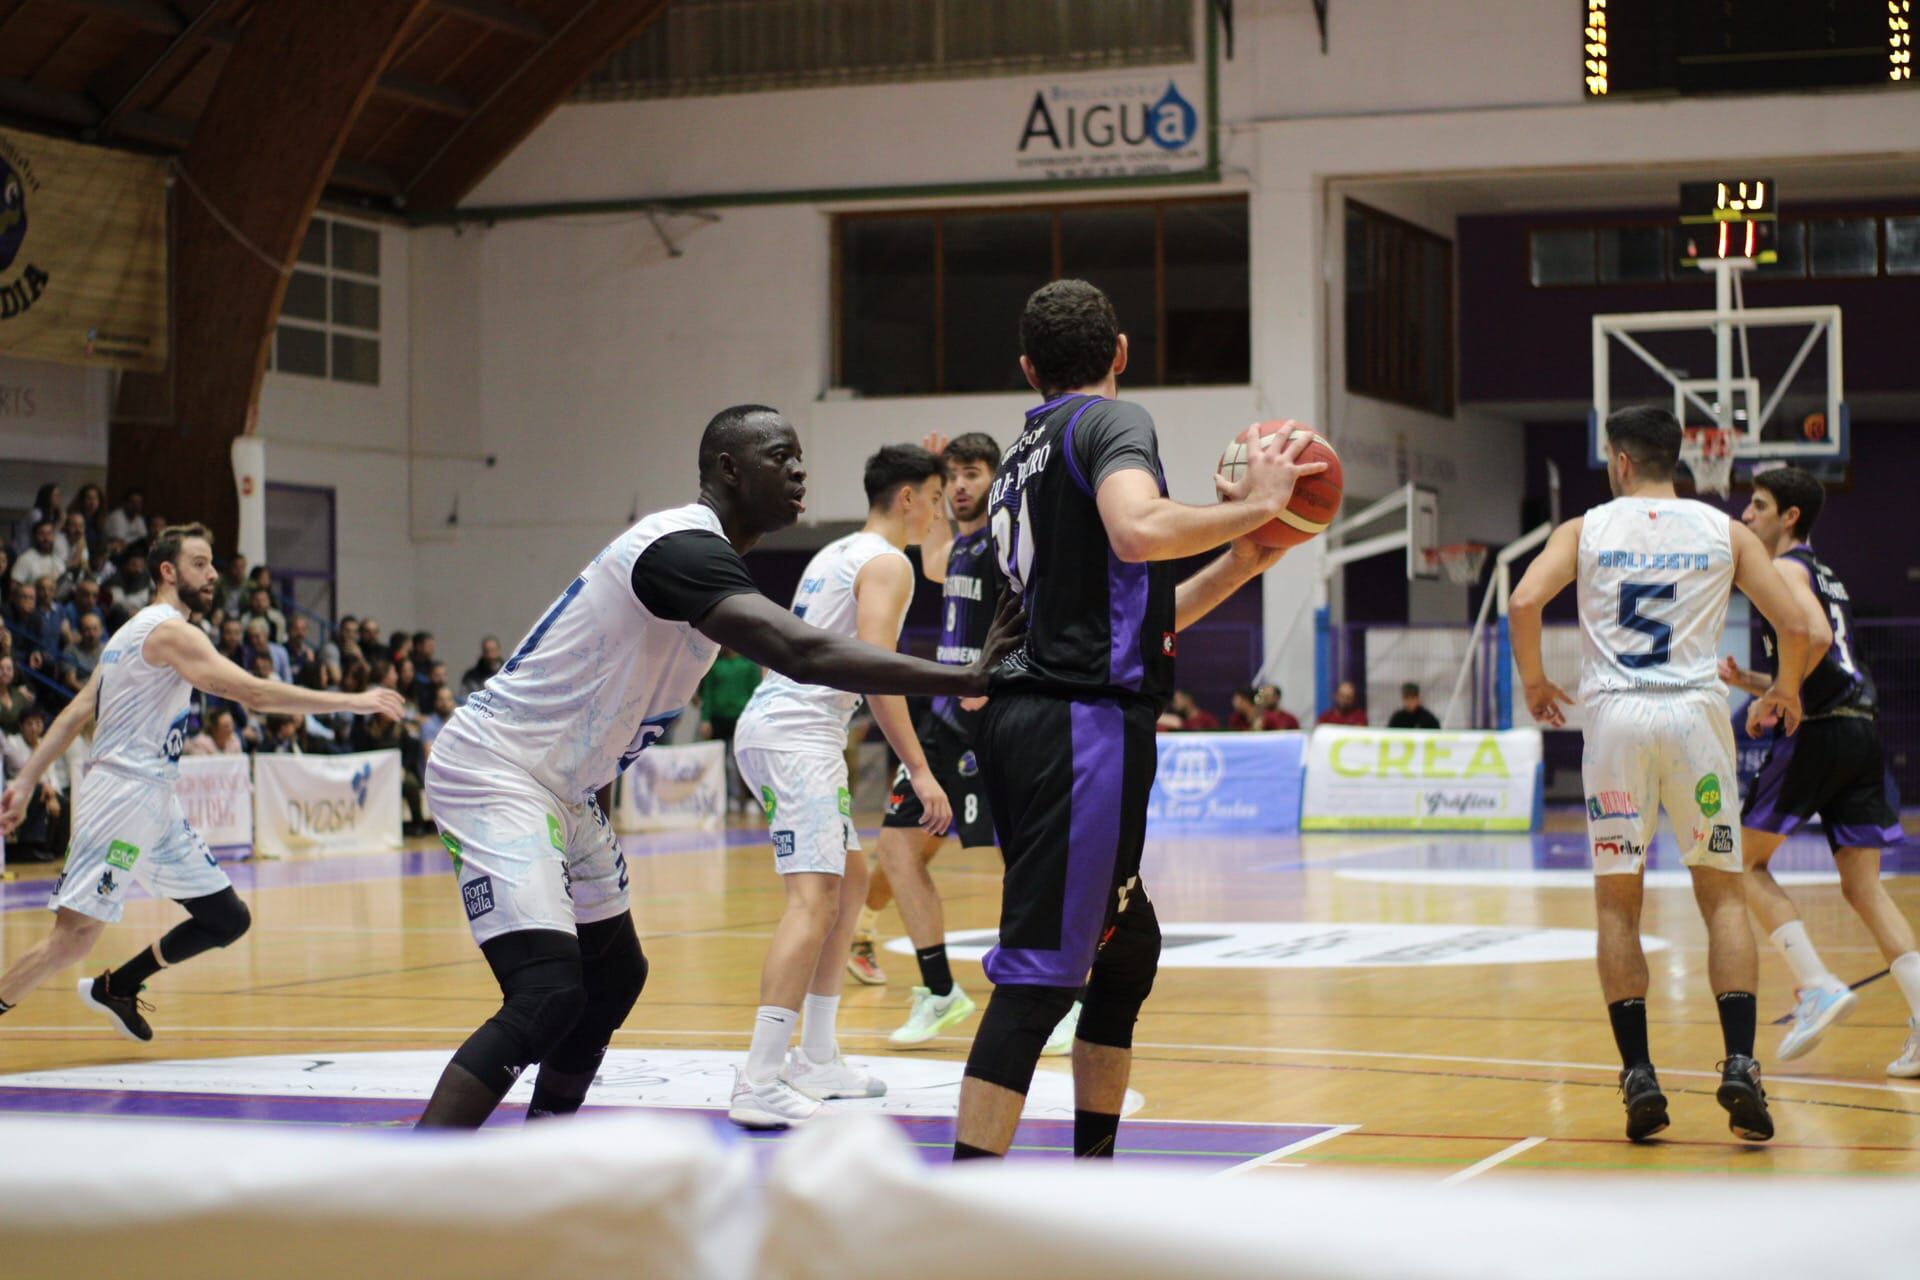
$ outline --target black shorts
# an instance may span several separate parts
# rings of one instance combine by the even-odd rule
[[[1033,694],[996,693],[987,706],[979,740],[1005,868],[998,944],[982,961],[992,983],[1079,987],[1085,980],[1106,930],[1120,911],[1147,900],[1138,880],[1146,832],[1148,802],[1157,762],[1154,707],[1133,700],[1073,700]]]
[[[1902,840],[1899,815],[1889,796],[1890,787],[1875,721],[1858,716],[1833,716],[1804,721],[1796,735],[1774,739],[1743,808],[1742,825],[1748,829],[1786,835],[1818,816],[1831,847],[1883,848]]]
[[[994,843],[994,828],[983,775],[975,749],[965,736],[941,717],[928,712],[915,729],[934,777],[951,802],[954,817],[950,832],[960,840],[963,848],[991,847]],[[889,828],[917,828],[923,815],[923,807],[910,786],[904,764],[895,773],[882,826]]]

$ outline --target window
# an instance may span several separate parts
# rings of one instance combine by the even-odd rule
[[[1813,277],[1849,277],[1872,276],[1878,272],[1878,220],[1871,218],[1810,219],[1807,223],[1809,263]]]
[[[1530,236],[1530,277],[1533,286],[1592,284],[1596,277],[1595,232],[1590,228],[1533,231]]]
[[[1889,275],[1909,275],[1920,274],[1920,216],[1889,217],[1885,221],[1886,251],[1885,271]]]
[[[377,228],[316,215],[310,221],[285,292],[268,366],[275,371],[372,386],[379,385],[380,349],[380,237]]]
[[[838,219],[836,384],[868,396],[1025,390],[1019,364],[1018,317],[1028,295],[1050,279],[1085,277],[1109,293],[1129,340],[1128,386],[1235,384],[1250,380],[1250,352],[1247,208],[1240,197],[1104,205],[1034,206],[1011,209],[844,215]]]
[[[1667,233],[1664,227],[1654,226],[1602,227],[1598,232],[1598,277],[1601,283],[1636,283],[1663,282],[1667,277]]]
[[[1797,221],[1781,221],[1776,226],[1775,248],[1777,256],[1776,262],[1756,265],[1755,271],[1760,275],[1770,277],[1804,277],[1806,273],[1806,228],[1804,223]]]
[[[1101,69],[1192,62],[1197,56],[1194,0],[898,0],[679,0],[591,74],[576,95],[581,100],[600,101],[761,91],[773,89]]]
[[[331,488],[268,482],[265,493],[267,563],[273,567],[275,579],[288,587],[293,606],[310,616],[309,639],[317,650],[332,627],[335,597],[335,491]]]
[[[1347,390],[1446,416],[1453,413],[1452,242],[1349,199],[1346,204],[1346,265],[1345,310]]]

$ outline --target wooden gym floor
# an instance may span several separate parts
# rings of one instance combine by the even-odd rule
[[[1623,1140],[1615,1055],[1592,967],[1592,914],[1578,814],[1535,836],[1328,835],[1255,841],[1161,840],[1150,846],[1144,876],[1168,935],[1162,970],[1137,1032],[1132,1118],[1122,1129],[1121,1154],[1264,1178],[1312,1176],[1312,1169],[1365,1169],[1429,1180],[1589,1173],[1920,1174],[1920,1083],[1883,1076],[1905,1037],[1905,1010],[1890,978],[1865,983],[1856,1015],[1802,1061],[1774,1064],[1775,1019],[1793,1002],[1788,970],[1763,943],[1760,1052],[1779,1135],[1763,1147],[1733,1140],[1713,1096],[1721,1040],[1705,973],[1704,933],[1668,838],[1657,845],[1647,895],[1653,1048],[1675,1121],[1661,1142],[1637,1148]],[[0,1112],[195,1118],[252,1123],[407,1125],[452,1048],[496,1006],[496,989],[469,935],[443,852],[417,841],[409,852],[238,864],[233,871],[256,922],[246,940],[150,983],[157,1039],[144,1047],[118,1039],[72,993],[80,969],[56,978],[0,1021]],[[594,1104],[686,1107],[714,1119],[751,1025],[762,950],[783,898],[761,830],[741,827],[721,837],[628,837],[634,906],[653,970],[646,992],[616,1042]],[[889,987],[848,986],[840,1021],[843,1046],[893,1085],[875,1106],[897,1113],[931,1160],[950,1142],[953,1092],[978,1015],[921,1053],[889,1053],[884,1035],[903,1018],[915,970],[910,953],[885,951]],[[1884,968],[1867,934],[1843,903],[1821,839],[1798,837],[1776,864],[1831,966],[1852,982]],[[951,844],[934,865],[953,935],[992,928],[1000,876],[993,859],[962,857]],[[52,868],[21,868],[0,891],[0,938],[9,961],[42,936]],[[1058,1155],[1069,1131],[1064,1060],[1044,1060],[1020,1154]],[[120,961],[180,917],[173,905],[136,899],[90,960],[87,973]],[[1920,843],[1886,859],[1894,897],[1920,919]],[[977,954],[955,941],[957,979],[984,998]],[[889,910],[883,936],[900,936]]]

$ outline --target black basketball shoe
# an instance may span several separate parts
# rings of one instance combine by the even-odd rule
[[[91,980],[82,979],[77,986],[79,996],[84,1003],[107,1016],[119,1033],[127,1039],[142,1043],[150,1042],[154,1037],[153,1030],[142,1015],[154,1007],[138,997],[138,989],[131,993],[121,994],[110,990],[110,970]]]
[[[1667,1099],[1661,1090],[1652,1065],[1643,1064],[1621,1071],[1619,1089],[1626,1106],[1628,1116],[1626,1133],[1630,1140],[1637,1143],[1646,1141],[1665,1130],[1669,1125]]]
[[[1774,1125],[1766,1105],[1766,1096],[1762,1087],[1760,1066],[1750,1057],[1735,1054],[1721,1063],[1722,1081],[1716,1095],[1720,1105],[1730,1114],[1729,1128],[1736,1136],[1751,1142],[1762,1142],[1774,1137]]]

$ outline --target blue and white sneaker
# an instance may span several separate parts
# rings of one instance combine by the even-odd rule
[[[1781,1061],[1796,1059],[1812,1051],[1829,1028],[1848,1018],[1858,1003],[1856,995],[1847,988],[1808,987],[1797,990],[1798,1001],[1792,1014],[1792,1024],[1781,1040],[1776,1056]]]

